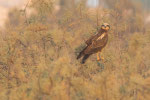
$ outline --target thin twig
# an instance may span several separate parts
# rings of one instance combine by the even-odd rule
[[[25,6],[26,7],[22,10],[25,16],[26,22],[28,24],[29,24],[27,18],[26,11],[28,6],[31,1],[32,0],[29,0]]]

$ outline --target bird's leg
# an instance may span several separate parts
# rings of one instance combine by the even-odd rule
[[[98,52],[97,55],[97,61],[100,61],[100,52]]]
[[[104,57],[100,56],[100,53],[102,52],[98,52],[97,55],[97,61],[104,60]]]
[[[102,54],[101,52],[100,58],[100,60],[104,60],[104,58],[105,57],[101,56]]]

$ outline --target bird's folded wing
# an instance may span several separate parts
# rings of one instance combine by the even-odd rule
[[[92,42],[91,46],[93,47],[91,48],[98,48],[104,46],[105,42],[107,41],[106,38],[102,38],[104,39],[99,39]]]
[[[91,45],[93,40],[98,36],[96,35],[91,36],[85,43],[88,45]]]

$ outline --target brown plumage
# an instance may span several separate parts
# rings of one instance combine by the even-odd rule
[[[81,61],[82,64],[85,63],[86,59],[91,55],[95,53],[98,53],[97,60],[101,60],[99,56],[99,51],[100,53],[102,49],[106,46],[108,39],[108,33],[107,33],[110,28],[109,24],[105,23],[101,26],[101,28],[98,32],[98,33],[92,36],[85,42],[87,45],[80,53],[77,57],[77,59],[81,58],[83,55],[82,63]]]

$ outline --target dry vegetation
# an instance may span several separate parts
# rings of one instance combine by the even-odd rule
[[[62,0],[60,10],[56,12],[55,9],[55,2],[51,0],[31,0],[31,2],[24,10],[16,9],[12,9],[9,14],[9,18],[6,22],[6,28],[3,32],[1,30],[0,43],[0,100],[150,100],[150,32],[149,27],[144,25],[144,14],[138,4],[134,4],[129,0],[104,0],[108,6],[107,8],[97,8],[92,10],[85,5],[86,0],[81,0],[77,3],[73,0],[70,3],[66,0]],[[82,65],[76,59],[76,55],[81,48],[85,45],[84,41],[97,30],[98,26],[105,21],[111,24],[111,30],[109,33],[109,42],[105,49],[103,50],[104,62],[97,62],[94,55],[87,60],[86,64]],[[27,8],[34,9],[34,12],[29,16],[27,16]]]

